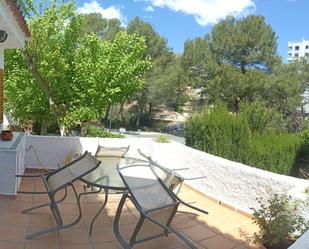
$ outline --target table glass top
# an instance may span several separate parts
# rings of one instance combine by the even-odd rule
[[[139,159],[127,157],[119,158],[121,157],[96,157],[101,163],[99,167],[95,170],[83,177],[83,180],[92,185],[98,187],[114,189],[119,190],[124,190],[125,186],[116,168],[117,164],[121,165],[134,164],[147,164],[147,161],[146,161]]]

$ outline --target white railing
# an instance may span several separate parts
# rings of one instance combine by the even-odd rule
[[[309,181],[287,176],[280,175],[251,167],[202,152],[191,148],[176,142],[164,143],[156,143],[154,139],[144,138],[125,138],[121,139],[97,138],[63,137],[41,136],[27,136],[26,147],[34,146],[43,164],[50,168],[56,168],[58,163],[61,164],[64,160],[68,152],[73,149],[87,150],[94,153],[98,145],[113,146],[123,146],[130,145],[129,156],[139,157],[138,148],[158,162],[167,167],[174,168],[189,168],[190,170],[180,172],[188,177],[199,176],[207,176],[206,179],[192,181],[187,183],[194,188],[203,193],[209,196],[225,203],[239,210],[249,213],[251,212],[250,207],[257,207],[258,204],[255,198],[266,196],[272,192],[281,193],[290,193],[293,197],[302,198],[304,195],[304,191],[309,185]],[[26,154],[26,167],[31,167],[35,168],[39,167],[39,163],[32,151],[30,149]],[[309,215],[309,209],[305,212]]]

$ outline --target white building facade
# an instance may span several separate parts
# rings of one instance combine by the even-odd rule
[[[309,59],[309,40],[303,40],[299,42],[288,42],[288,56],[287,61],[289,62],[300,59],[301,58],[308,57]]]

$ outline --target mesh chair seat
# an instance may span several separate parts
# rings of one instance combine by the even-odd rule
[[[130,146],[124,147],[105,147],[100,145],[99,144],[96,152],[95,155],[97,157],[123,157],[128,151]]]
[[[138,149],[139,154],[148,160],[149,164],[149,166],[153,168],[154,173],[165,183],[165,185],[177,195],[181,189],[182,186],[185,180],[200,180],[206,178],[205,176],[201,176],[189,178],[183,176],[177,173],[178,171],[183,170],[189,170],[189,168],[185,168],[171,169],[163,166],[157,162],[153,160],[150,156],[148,156],[143,153]]]
[[[170,205],[174,203],[175,201],[170,195],[169,193],[165,191],[165,187],[156,179],[143,178],[139,177],[124,176],[126,184],[128,185],[130,189],[134,194],[134,196],[142,209],[146,212],[162,207]],[[162,193],[159,196],[158,193]]]
[[[52,190],[54,191],[58,188],[62,186],[72,182],[80,178],[95,169],[92,168],[97,165],[99,161],[94,157],[90,155],[86,152],[84,155],[79,158],[75,160],[70,162],[55,173],[51,174],[46,177],[47,186],[49,187],[48,190]]]
[[[76,190],[73,184],[73,182],[81,178],[87,174],[94,170],[99,166],[101,162],[91,155],[86,151],[81,157],[54,171],[41,175],[28,175],[16,176],[19,177],[41,177],[43,181],[46,188],[46,192],[28,192],[20,191],[17,193],[26,194],[48,194],[50,201],[49,203],[46,203],[24,210],[23,213],[28,213],[34,210],[44,207],[49,207],[50,209],[56,224],[56,227],[51,228],[40,231],[26,236],[26,239],[31,239],[38,236],[49,233],[65,229],[73,226],[77,224],[81,219],[82,215],[80,201],[80,195],[78,195]],[[67,196],[67,187],[72,187],[76,200],[79,213],[78,217],[75,220],[68,224],[63,224],[63,220],[59,209],[57,204],[65,200]],[[56,200],[55,196],[58,191],[64,189],[65,191],[64,196],[60,200]]]
[[[174,233],[188,245],[191,249],[197,249],[190,240],[175,228],[171,226],[171,223],[176,214],[179,203],[175,197],[164,184],[161,179],[157,177],[151,166],[147,165],[129,165],[118,168],[118,170],[121,177],[128,190],[129,191],[124,193],[117,210],[114,223],[114,228],[115,236],[121,244],[123,248],[128,249],[132,248],[135,244],[169,234],[170,233]],[[140,213],[140,218],[131,236],[129,243],[121,236],[119,229],[119,222],[122,209],[127,198],[129,198]]]

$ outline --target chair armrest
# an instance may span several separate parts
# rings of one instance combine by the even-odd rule
[[[200,208],[194,206],[184,201],[176,195],[173,191],[169,191],[180,203],[190,208],[200,212],[204,214],[208,214],[208,212]]]
[[[199,176],[197,177],[193,177],[189,178],[191,177],[185,178],[182,179],[184,180],[195,180],[204,179],[208,177],[206,176]]]

